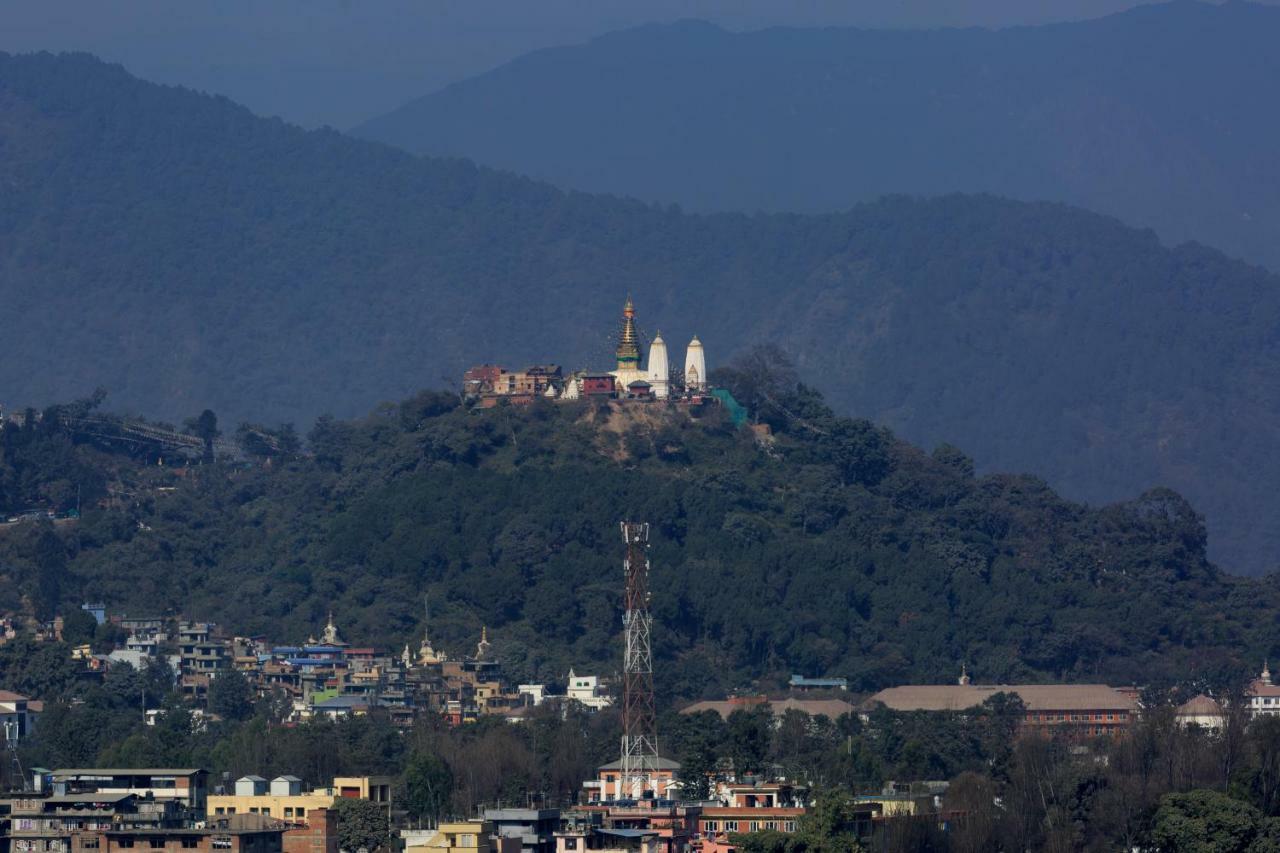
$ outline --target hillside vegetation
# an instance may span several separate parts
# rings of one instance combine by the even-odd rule
[[[1280,549],[1279,457],[1280,391],[1275,329],[1280,318],[1280,279],[1201,247],[1164,248],[1153,234],[1065,206],[962,195],[922,201],[895,197],[833,215],[685,215],[674,209],[569,192],[456,160],[420,159],[381,145],[258,118],[225,100],[145,83],[85,55],[0,57],[0,290],[7,316],[0,380],[7,410],[73,398],[105,386],[114,407],[178,421],[211,407],[224,420],[293,421],[303,433],[321,412],[347,418],[420,387],[455,383],[463,368],[480,361],[607,367],[609,335],[627,292],[636,298],[642,326],[679,346],[698,333],[714,366],[758,342],[775,341],[793,354],[803,375],[837,410],[868,417],[929,448],[946,440],[967,448],[982,471],[1034,471],[1074,500],[1111,501],[1165,485],[1185,494],[1207,515],[1213,553],[1229,570],[1257,571],[1274,566]]]
[[[774,443],[762,445],[715,410],[696,420],[681,412],[645,415],[583,403],[466,411],[448,394],[424,393],[353,422],[322,420],[309,435],[310,455],[276,455],[268,465],[200,465],[156,489],[157,466],[140,460],[113,476],[132,497],[61,528],[26,522],[0,536],[1,599],[7,603],[105,601],[113,611],[209,618],[238,633],[295,641],[317,631],[331,608],[347,639],[397,648],[420,640],[423,595],[431,595],[433,641],[454,654],[470,653],[483,625],[511,674],[522,679],[560,679],[570,668],[608,673],[618,666],[623,519],[651,522],[656,652],[664,694],[697,698],[744,686],[778,686],[793,672],[847,676],[858,690],[911,681],[951,681],[963,663],[982,682],[1059,679],[1152,684],[1231,684],[1280,648],[1274,581],[1226,577],[1206,559],[1204,522],[1179,495],[1163,489],[1099,510],[1064,501],[1037,478],[1007,475],[975,477],[971,459],[949,445],[927,454],[866,421],[838,418],[804,387],[769,394],[761,416],[775,427]],[[121,458],[52,429],[31,434],[28,442],[70,444],[82,464],[121,466]]]
[[[1024,199],[1066,201],[1154,228],[1167,240],[1199,240],[1280,270],[1280,168],[1273,154],[1280,142],[1280,116],[1266,105],[1280,99],[1280,8],[1243,2],[1212,4],[1178,0],[1086,22],[1035,27],[899,31],[776,28],[737,34],[697,21],[648,26],[604,36],[584,45],[537,51],[490,72],[448,87],[356,128],[354,133],[422,153],[464,156],[580,190],[618,193],[702,210],[832,211],[888,193],[992,192]]]

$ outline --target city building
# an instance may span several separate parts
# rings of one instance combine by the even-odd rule
[[[603,686],[599,677],[592,675],[577,675],[572,668],[568,675],[566,699],[577,702],[590,710],[599,710],[609,706],[613,700],[603,691]]]
[[[621,775],[622,764],[620,759],[599,766],[597,778],[593,780],[587,780],[583,785],[585,797],[588,803],[607,803],[617,800],[629,800],[631,792],[626,790]],[[643,789],[651,799],[663,800],[672,796],[676,787],[676,775],[680,767],[679,762],[670,759],[659,757],[652,767],[645,768],[645,778]]]
[[[81,768],[48,771],[38,787],[52,791],[53,795],[63,797],[93,792],[103,795],[131,795],[159,802],[172,801],[179,807],[191,813],[201,813],[205,811],[208,794],[207,771],[197,768]]]
[[[231,659],[228,641],[213,636],[215,627],[212,623],[196,622],[183,622],[179,628],[179,659],[181,676],[180,683],[183,696],[198,704],[206,703],[210,680],[220,672],[230,667]]]
[[[252,814],[209,820],[206,825],[175,828],[112,827],[100,833],[105,841],[98,853],[136,853],[139,849],[169,853],[257,853],[283,853],[283,838],[287,825]]]
[[[314,809],[306,813],[301,824],[293,826],[284,832],[282,840],[283,853],[339,853],[337,817],[334,809]]]
[[[520,853],[553,853],[556,843],[555,834],[560,826],[560,813],[558,809],[503,808],[483,810],[483,822],[492,825],[492,832],[497,836],[518,842]]]

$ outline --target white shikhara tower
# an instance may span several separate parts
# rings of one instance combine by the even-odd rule
[[[704,349],[696,334],[688,346],[685,364],[685,386],[688,391],[705,391],[707,386],[706,365]]]
[[[649,348],[648,371],[649,376],[648,381],[652,387],[652,394],[659,399],[666,399],[669,395],[669,369],[667,352],[664,340],[659,332],[652,341]]]

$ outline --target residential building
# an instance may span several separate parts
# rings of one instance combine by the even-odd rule
[[[585,707],[592,710],[597,710],[607,707],[612,704],[612,699],[604,691],[600,678],[593,675],[579,676],[571,669],[568,675],[568,681],[566,693],[566,699],[578,702]]]
[[[277,777],[269,782],[261,777],[250,774],[235,781],[233,793],[208,795],[207,806],[209,815],[216,817],[250,814],[264,816],[280,820],[305,823],[312,812],[330,809],[339,798],[367,799],[379,803],[389,803],[391,798],[391,778],[385,776],[335,777],[330,787],[307,791],[298,777],[287,775]]]
[[[560,813],[558,809],[529,809],[506,808],[502,809],[484,809],[483,818],[486,823],[492,824],[494,833],[499,837],[518,840],[520,853],[553,853],[555,846],[555,833],[560,827]]]
[[[331,808],[309,810],[304,816],[302,823],[285,831],[282,840],[283,853],[339,853],[337,818],[336,812]]]
[[[432,851],[432,853],[501,853],[494,841],[494,828],[490,822],[474,820],[442,823],[438,825],[435,836],[430,837],[420,848]]]
[[[62,769],[49,771],[44,784],[57,796],[75,795],[90,792],[105,794],[133,794],[139,797],[159,801],[172,801],[182,808],[195,813],[204,812],[208,795],[207,771],[196,768],[85,768],[81,769]]]
[[[105,842],[98,853],[136,853],[140,850],[153,851],[160,853],[283,853],[283,837],[288,825],[260,816],[248,815],[210,819],[204,827],[192,827],[149,829],[134,827],[113,827],[101,833]]]
[[[23,794],[8,800],[9,831],[7,841],[11,850],[26,853],[77,853],[102,850],[101,833],[113,827],[126,827],[146,829],[175,828],[182,826],[185,813],[176,802],[148,800],[131,793],[105,793],[96,791],[42,796]]]
[[[606,804],[616,800],[629,800],[632,795],[631,791],[623,789],[624,782],[621,777],[621,760],[615,760],[599,767],[597,779],[585,781],[583,785],[585,797],[588,803]],[[646,798],[667,799],[675,792],[676,775],[681,765],[676,761],[659,757],[651,768],[646,768],[644,788]]]
[[[213,623],[185,622],[179,626],[179,654],[181,678],[180,684],[183,695],[193,701],[202,704],[206,701],[211,678],[231,666],[229,641],[212,636],[216,627]]]

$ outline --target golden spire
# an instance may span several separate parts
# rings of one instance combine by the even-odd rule
[[[639,369],[641,356],[634,319],[635,311],[631,298],[628,296],[623,312],[623,322],[618,346],[616,352],[618,370]]]

